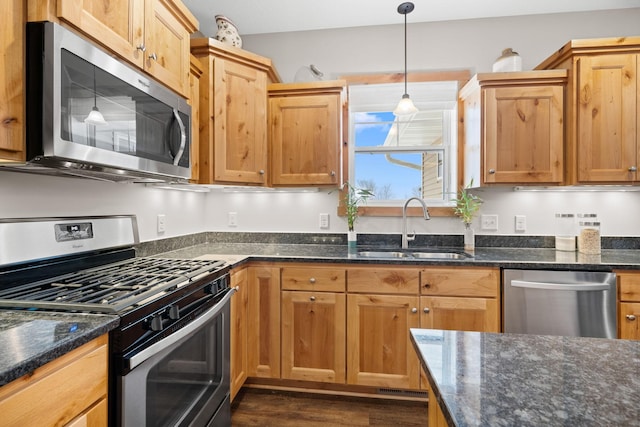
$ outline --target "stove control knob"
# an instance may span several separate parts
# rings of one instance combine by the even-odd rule
[[[179,307],[174,305],[172,305],[167,308],[166,313],[169,319],[174,320],[178,320],[180,316],[179,311]]]
[[[160,315],[155,315],[147,319],[147,326],[149,330],[154,331],[159,331],[163,330],[163,325],[162,316]]]

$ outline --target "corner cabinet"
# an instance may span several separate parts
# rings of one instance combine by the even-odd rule
[[[308,83],[284,84],[272,84],[268,86],[269,106],[270,181],[272,186],[337,185],[340,180],[340,144],[342,132],[342,111],[346,82],[340,80]]]
[[[464,144],[465,184],[473,180],[481,185],[504,184],[536,185],[541,184],[559,184],[563,183],[564,145],[564,95],[567,78],[566,70],[496,73],[485,73],[474,76],[459,92],[464,111]]]
[[[0,162],[25,162],[25,124],[24,120],[25,98],[25,81],[24,77],[25,45],[24,29],[26,9],[22,0],[5,0],[0,3],[0,13],[4,18],[3,30],[0,34],[0,80]]]
[[[33,21],[45,20],[66,23],[106,48],[112,51],[122,59],[143,70],[184,97],[189,97],[190,49],[190,34],[196,31],[199,25],[196,19],[180,0],[124,0],[117,2],[102,0],[91,1],[75,0],[28,0],[28,20]]]
[[[105,334],[58,358],[37,369],[32,373],[19,378],[0,388],[0,410],[3,426],[93,426],[98,427],[107,426],[108,356],[108,335]]]
[[[640,98],[640,37],[572,40],[540,64],[537,69],[566,69],[569,73],[568,94],[566,110],[567,124],[567,163],[569,184],[589,184],[593,183],[618,184],[636,184],[640,183]]]
[[[267,121],[267,84],[272,81],[279,81],[269,59],[232,47],[210,38],[193,38],[191,42],[191,50],[193,55],[200,59],[203,69],[203,75],[200,81],[200,184],[245,184],[266,186],[268,182]]]

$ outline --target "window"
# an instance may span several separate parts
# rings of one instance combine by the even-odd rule
[[[409,94],[419,111],[413,115],[396,117],[392,112],[404,91],[404,83],[392,83],[378,77],[375,83],[347,78],[349,98],[349,141],[345,164],[351,185],[372,190],[375,196],[369,199],[362,215],[396,215],[406,198],[417,196],[423,198],[430,207],[442,207],[441,215],[451,215],[451,200],[455,195],[458,185],[458,88],[469,79],[469,72],[436,73],[435,79],[432,73],[422,73],[409,86]],[[395,208],[390,212],[385,212],[385,208]]]

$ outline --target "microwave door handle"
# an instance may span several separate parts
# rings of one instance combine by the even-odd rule
[[[178,330],[165,338],[134,355],[128,358],[129,369],[133,369],[154,355],[171,346],[185,337],[189,335],[218,315],[223,309],[230,299],[232,295],[236,292],[236,288],[230,288],[230,291],[218,302],[211,308],[199,317],[195,319],[184,327]]]
[[[610,285],[605,283],[586,282],[577,284],[559,283],[536,282],[513,280],[509,283],[514,287],[536,289],[540,289],[560,291],[601,291],[610,289]]]
[[[181,135],[180,140],[181,140],[179,149],[174,158],[173,165],[177,166],[184,152],[186,144],[186,136],[185,127],[183,122],[177,110],[174,107],[173,113],[178,123],[180,130]]]

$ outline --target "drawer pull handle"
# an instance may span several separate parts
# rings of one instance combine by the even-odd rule
[[[632,321],[636,320],[636,316],[634,315],[626,315],[626,318],[631,321]]]
[[[431,310],[427,307],[426,306],[423,310],[424,313],[429,313],[430,311]]]
[[[310,298],[310,302],[311,300],[312,302],[316,300],[316,297],[315,296],[311,296]]]
[[[309,281],[311,284],[315,284],[316,282],[316,278],[312,277],[309,279]]]

